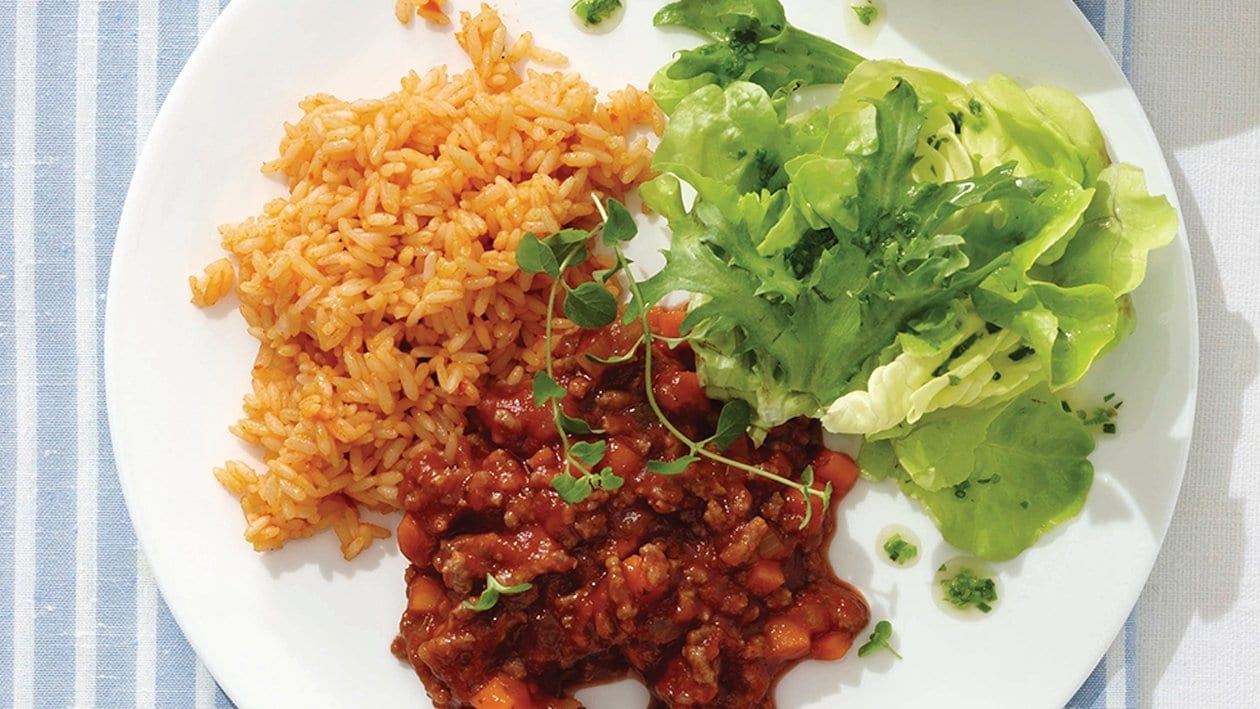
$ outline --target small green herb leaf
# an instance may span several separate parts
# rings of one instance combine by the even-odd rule
[[[671,476],[680,474],[686,471],[692,463],[696,462],[700,459],[694,455],[687,455],[671,461],[663,461],[657,460],[649,461],[646,466],[648,471],[660,475]]]
[[[545,241],[554,248],[560,245],[568,245],[581,244],[585,243],[590,236],[589,232],[585,230],[573,228],[565,228],[547,237]]]
[[[606,245],[610,246],[633,239],[637,233],[637,226],[626,207],[620,202],[614,199],[609,199],[606,204],[607,210],[607,218],[603,228],[603,241]]]
[[[916,546],[903,539],[900,534],[895,534],[887,540],[883,546],[884,551],[892,562],[900,566],[903,566],[919,554]]]
[[[465,600],[462,605],[470,610],[481,612],[489,609],[496,605],[501,595],[515,595],[526,591],[533,587],[531,583],[524,583],[511,586],[506,586],[500,583],[493,575],[488,573],[486,579],[486,588],[475,601]]]
[[[867,642],[860,647],[858,651],[859,657],[865,657],[882,649],[886,649],[899,659],[904,659],[889,643],[893,630],[892,624],[886,620],[881,620],[875,626]]]
[[[734,399],[724,404],[719,416],[715,434],[710,440],[718,449],[723,451],[748,430],[751,416],[751,407],[744,399]]]
[[[568,416],[561,411],[557,410],[556,415],[556,419],[557,425],[567,433],[583,435],[603,432],[600,430],[594,429],[583,419]]]
[[[561,386],[545,371],[540,371],[535,374],[532,384],[533,399],[536,405],[540,406],[544,405],[547,401],[554,399],[561,399],[566,396],[567,390]]]
[[[806,529],[812,520],[813,510],[810,491],[815,479],[815,475],[811,465],[804,468],[801,474],[800,492],[802,496],[805,507],[805,512],[802,520],[799,529]],[[829,493],[827,493],[827,499],[829,499]]]
[[[557,266],[554,274],[547,272],[557,278],[562,271],[583,260],[585,256],[586,243],[590,235],[586,230],[569,228],[556,232],[545,238],[540,242],[550,253]]]
[[[576,478],[566,473],[562,473],[552,479],[551,486],[564,501],[571,504],[580,503],[589,497],[593,490],[591,479],[587,476]]]
[[[614,473],[611,467],[604,467],[598,474],[599,483],[602,488],[606,490],[615,490],[619,488],[624,484],[624,479]]]
[[[618,355],[614,355],[607,358],[603,358],[592,354],[587,353],[587,358],[595,362],[602,364],[615,364],[627,362],[634,357],[642,340],[640,339],[626,352]]]
[[[606,449],[607,444],[603,441],[590,442],[584,441],[580,441],[573,444],[570,449],[570,455],[575,459],[583,466],[589,469],[603,459]]]
[[[566,317],[583,329],[596,329],[612,323],[617,315],[617,303],[611,292],[597,282],[585,282],[574,288],[566,288],[567,295],[562,308]]]
[[[560,266],[552,250],[546,246],[533,233],[526,233],[517,245],[516,256],[518,267],[523,271],[530,273],[544,273],[556,279],[560,274]]]

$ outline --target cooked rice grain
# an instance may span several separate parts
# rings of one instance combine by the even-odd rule
[[[235,279],[235,271],[231,261],[226,258],[221,258],[206,266],[202,277],[190,276],[188,280],[192,294],[191,302],[198,307],[207,307],[215,304],[232,289]]]
[[[427,21],[437,24],[444,25],[449,23],[449,18],[444,11],[445,0],[396,0],[395,7],[395,14],[398,20],[405,25],[410,23],[412,17],[418,16]]]
[[[594,220],[591,193],[620,196],[649,174],[651,151],[641,128],[662,129],[663,118],[649,96],[630,86],[599,102],[596,90],[571,73],[519,72],[513,65],[530,57],[552,62],[562,59],[535,47],[528,33],[511,43],[496,12],[484,6],[474,18],[463,12],[457,39],[473,61],[474,70],[451,76],[444,67],[404,77],[400,91],[380,99],[346,102],[323,94],[302,101],[303,118],[286,126],[278,157],[263,168],[287,179],[290,195],[267,203],[260,215],[221,229],[223,245],[236,260],[241,313],[260,345],[242,418],[230,430],[261,449],[266,468],[256,471],[236,460],[214,471],[224,487],[241,498],[248,540],[264,551],[331,526],[349,559],[387,531],[360,519],[361,507],[384,512],[399,507],[397,486],[412,455],[425,447],[453,456],[465,423],[464,410],[477,402],[482,379],[519,381],[543,364],[546,279],[518,271],[513,253],[524,232],[546,233]],[[231,264],[220,260],[191,284],[198,304],[209,304],[231,287]]]

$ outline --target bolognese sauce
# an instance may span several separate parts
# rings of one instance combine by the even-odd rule
[[[585,355],[608,357],[628,350],[640,333],[631,326],[616,325],[567,337],[556,346],[556,378],[568,392],[562,405],[567,415],[584,419],[606,444],[603,462],[625,481],[617,490],[597,489],[579,504],[567,503],[551,488],[552,479],[564,473],[563,451],[550,409],[535,405],[529,383],[493,388],[483,396],[454,461],[423,453],[414,460],[404,487],[406,514],[397,531],[400,547],[411,563],[406,573],[408,600],[393,651],[415,667],[436,707],[579,707],[572,692],[585,685],[631,676],[645,682],[654,706],[773,707],[773,682],[802,658],[833,660],[843,656],[870,617],[862,595],[836,577],[826,555],[835,520],[812,495],[810,521],[801,492],[703,458],[675,477],[648,472],[646,461],[677,459],[688,451],[659,421],[646,401],[642,353],[628,362],[604,366]],[[852,487],[858,471],[850,458],[823,448],[817,422],[798,419],[770,431],[758,447],[743,436],[725,454],[794,480],[806,466],[814,466],[816,487],[831,482],[835,501]],[[686,344],[671,349],[658,341],[653,346],[653,387],[657,400],[674,425],[699,441],[712,434],[720,407],[704,395]],[[501,595],[489,609],[476,612],[465,603],[484,591],[488,574],[504,587],[529,587],[521,592]],[[676,327],[677,314],[655,312],[653,330]]]

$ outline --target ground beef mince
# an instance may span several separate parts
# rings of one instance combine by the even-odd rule
[[[604,462],[626,481],[618,491],[598,490],[578,505],[563,502],[549,484],[563,470],[561,446],[548,408],[535,406],[529,384],[491,389],[483,398],[454,462],[424,453],[415,459],[404,488],[406,513],[397,540],[411,564],[406,574],[408,602],[394,651],[414,666],[437,707],[578,707],[571,692],[584,685],[633,675],[647,684],[655,706],[772,707],[774,680],[802,658],[839,659],[868,621],[868,607],[859,593],[835,577],[825,552],[835,521],[815,500],[811,524],[801,529],[806,507],[798,491],[704,459],[672,478],[646,471],[645,461],[677,459],[686,448],[660,424],[645,400],[643,355],[617,366],[598,366],[584,354],[612,355],[626,350],[638,335],[632,328],[615,327],[568,338],[557,344],[557,379],[569,392],[563,408],[604,433],[583,438],[608,442]],[[813,464],[819,486],[831,481],[837,501],[852,485],[857,471],[851,459],[823,448],[815,422],[797,420],[773,430],[757,448],[744,437],[726,454],[792,479]],[[704,396],[685,345],[674,350],[658,344],[653,351],[653,391],[674,424],[697,440],[712,434],[720,407]],[[532,583],[528,591],[501,596],[492,608],[478,613],[461,605],[482,593],[489,573],[505,586]],[[654,330],[676,328],[677,314],[654,313]]]

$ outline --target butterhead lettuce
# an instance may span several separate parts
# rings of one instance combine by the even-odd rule
[[[685,52],[658,74],[651,90],[671,116],[654,162],[661,175],[641,190],[646,204],[667,218],[673,234],[663,270],[643,284],[644,297],[652,302],[675,290],[692,294],[683,327],[695,351],[700,375],[710,396],[748,401],[755,434],[799,415],[818,418],[829,431],[865,436],[861,465],[868,478],[892,477],[928,511],[951,543],[988,559],[1010,558],[1079,509],[1089,488],[1091,435],[1076,417],[1063,413],[1056,392],[1079,381],[1094,363],[1133,330],[1136,322],[1130,295],[1145,276],[1147,253],[1172,241],[1178,217],[1165,198],[1150,195],[1139,167],[1111,163],[1097,124],[1081,100],[1062,89],[1023,86],[1001,74],[967,85],[939,73],[889,60],[870,61],[789,25],[777,0],[685,0],[665,6],[656,22],[696,29],[711,43]],[[836,83],[837,98],[827,107],[792,115],[787,98],[801,86]],[[682,203],[681,181],[697,192],[690,209]]]

